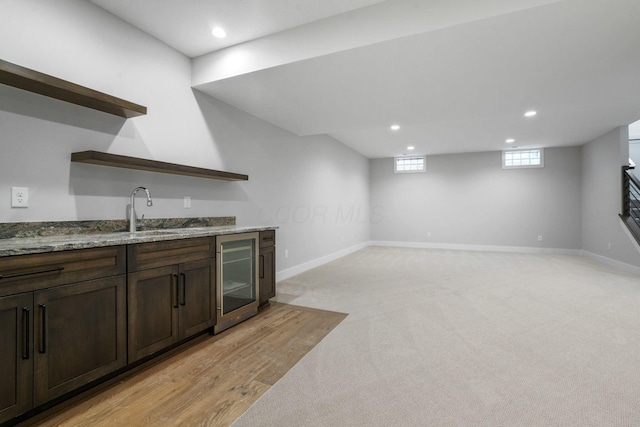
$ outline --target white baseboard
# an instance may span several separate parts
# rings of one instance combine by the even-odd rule
[[[583,256],[596,261],[620,270],[636,275],[640,275],[640,267],[639,267],[619,261],[609,258],[584,250],[583,249],[582,256]]]
[[[484,245],[453,244],[439,243],[413,242],[379,241],[368,241],[353,246],[276,273],[276,280],[281,281],[302,273],[370,246],[395,247],[430,249],[444,249],[473,251],[496,252],[528,253],[531,254],[548,254],[578,256],[583,256],[596,261],[632,274],[640,275],[640,267],[635,266],[580,249],[539,248]]]
[[[304,263],[278,272],[276,274],[276,281],[285,280],[289,278],[337,259],[345,256],[362,249],[370,245],[370,242],[364,242],[353,246],[330,254]]]
[[[369,245],[378,246],[415,248],[434,249],[442,249],[491,252],[510,252],[521,253],[544,254],[573,255],[578,256],[582,256],[582,251],[578,249],[541,248],[485,245],[454,244],[440,243],[416,242],[405,242],[383,241],[371,241]]]
[[[619,216],[619,223],[624,232],[627,236],[629,240],[637,251],[640,253],[640,244],[639,246],[636,240],[636,239],[631,233],[628,227],[623,220]]]

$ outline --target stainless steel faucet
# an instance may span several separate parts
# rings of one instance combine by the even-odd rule
[[[137,228],[137,219],[135,211],[135,196],[138,191],[142,190],[146,193],[147,199],[147,206],[152,206],[153,204],[150,194],[149,190],[144,187],[136,187],[132,192],[130,196],[130,208],[129,206],[130,213],[129,218],[130,216],[130,230],[129,228],[130,233],[135,233]]]

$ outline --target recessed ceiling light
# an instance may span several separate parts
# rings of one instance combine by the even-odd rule
[[[537,112],[532,110],[531,111],[527,111],[524,115],[526,117],[532,117],[536,116]]]
[[[216,28],[213,28],[212,33],[213,36],[218,38],[222,38],[226,37],[226,31],[222,28],[218,27],[214,27]]]
[[[392,131],[396,131],[400,129],[400,126],[398,124],[394,124],[390,126],[390,128]]]
[[[507,143],[511,143],[515,142],[515,139],[511,138],[508,139],[507,138],[505,142]]]
[[[415,149],[415,147],[413,146],[409,146],[408,145],[407,150],[411,150],[410,151]]]

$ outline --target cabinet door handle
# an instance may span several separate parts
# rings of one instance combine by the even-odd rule
[[[47,329],[47,312],[46,307],[43,303],[39,305],[41,320],[40,340],[39,347],[39,353],[46,353]]]
[[[24,341],[23,346],[23,356],[22,354],[23,359],[30,359],[30,311],[28,307],[23,307],[23,337]]]
[[[20,277],[25,276],[41,274],[49,273],[54,272],[62,272],[65,268],[61,266],[52,269],[39,271],[22,273],[13,274],[5,275],[0,274],[0,279],[7,279]]]
[[[265,269],[264,264],[264,255],[260,255],[260,279],[262,279],[265,277],[264,270]]]
[[[177,274],[173,274],[174,280],[174,285],[175,287],[173,308],[178,308],[179,306],[179,279]]]
[[[181,273],[180,275],[182,279],[182,300],[180,304],[183,306],[187,305],[186,304],[186,275],[185,273]]]

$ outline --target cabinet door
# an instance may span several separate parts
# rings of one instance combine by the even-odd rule
[[[35,405],[39,405],[64,394],[118,369],[126,365],[126,279],[124,275],[89,281],[34,292],[35,323],[34,394]]]
[[[275,268],[275,246],[269,246],[260,248],[259,280],[260,286],[260,305],[265,305],[269,299],[275,297],[276,291]]]
[[[180,288],[179,292],[180,296],[179,318],[181,339],[195,334],[213,326],[215,322],[215,264],[214,259],[209,258],[180,265]]]
[[[32,338],[33,334],[32,321],[32,292],[0,298],[0,423],[26,412],[32,407],[32,393],[33,357]]]
[[[130,363],[152,354],[174,343],[179,339],[178,318],[179,295],[178,288],[178,266],[167,266],[128,274],[128,359]]]

